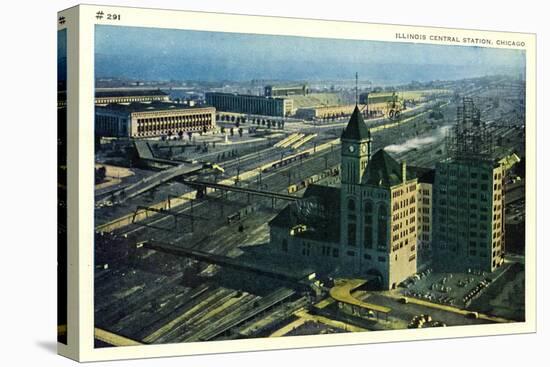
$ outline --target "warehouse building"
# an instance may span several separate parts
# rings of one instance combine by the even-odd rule
[[[335,106],[328,106],[310,107],[298,108],[295,113],[295,117],[310,120],[314,119],[335,118],[351,115],[355,109],[355,105],[339,105]]]
[[[207,104],[215,107],[218,111],[227,112],[232,112],[256,115],[273,116],[285,117],[291,114],[293,107],[292,100],[283,98],[277,98],[261,96],[248,95],[216,92],[207,92],[205,95],[206,102]]]
[[[264,95],[267,97],[276,97],[296,95],[307,95],[309,91],[307,85],[303,84],[304,85],[284,86],[280,86],[268,85],[264,87]]]

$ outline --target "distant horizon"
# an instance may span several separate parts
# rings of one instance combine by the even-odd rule
[[[228,79],[212,80],[190,79],[147,79],[134,77],[130,77],[110,75],[104,75],[95,77],[96,82],[102,79],[117,79],[129,81],[133,81],[143,83],[153,83],[186,82],[209,83],[218,83],[227,82],[243,84],[255,81],[260,82],[273,83],[280,83],[283,85],[291,85],[303,83],[307,84],[312,80],[304,79],[287,80],[283,79],[263,79],[255,78],[243,80],[234,80]],[[466,77],[455,79],[438,79],[422,81],[414,80],[398,84],[394,84],[391,86],[396,86],[407,85],[413,83],[428,84],[434,82],[455,82],[465,80],[485,78],[506,77],[514,78],[520,75],[508,75],[500,73],[493,74],[471,77]],[[347,78],[339,78],[314,80],[314,83],[329,82],[346,82],[355,83],[355,77],[351,77]],[[376,87],[380,87],[383,85],[376,85],[372,80],[363,80],[359,74],[359,86],[370,83]],[[102,88],[111,88],[109,87],[99,87]]]
[[[368,80],[376,84],[407,84],[413,81],[428,82],[437,80],[448,81],[496,75],[518,76],[525,72],[525,52],[521,50],[498,49],[470,46],[453,46],[411,43],[316,38],[234,33],[96,25],[95,40],[96,78],[124,78],[148,81],[188,80],[207,82],[219,82],[223,81],[246,82],[254,79],[317,82],[329,80],[351,80],[357,71],[363,81]]]

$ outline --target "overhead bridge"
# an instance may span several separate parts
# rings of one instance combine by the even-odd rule
[[[242,261],[238,259],[229,257],[181,247],[166,243],[148,241],[143,244],[143,247],[157,251],[182,257],[191,258],[200,261],[238,270],[251,272],[262,275],[286,281],[299,282],[308,278],[314,272],[303,268],[300,272],[293,272],[278,268],[278,269],[263,267],[255,264]]]
[[[114,192],[109,197],[99,200],[105,202],[109,199],[114,202],[121,202],[141,194],[156,187],[174,179],[180,176],[196,173],[203,169],[204,165],[199,163],[195,164],[189,163],[186,163],[158,172],[139,181]]]
[[[366,314],[370,311],[375,313],[377,317],[384,316],[387,321],[387,316],[391,309],[391,308],[362,301],[356,298],[352,294],[352,292],[366,284],[368,280],[362,279],[350,279],[348,280],[343,280],[336,283],[334,287],[330,289],[330,295],[338,304],[339,308],[348,309],[352,315],[361,315]]]
[[[230,185],[227,185],[210,182],[194,180],[185,180],[184,183],[190,186],[199,187],[204,189],[209,188],[222,191],[228,191],[247,194],[251,195],[264,197],[288,201],[296,201],[300,199],[299,197],[282,193],[273,192],[257,190],[248,188]]]

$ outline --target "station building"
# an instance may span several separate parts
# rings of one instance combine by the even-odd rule
[[[191,132],[206,132],[215,128],[216,109],[212,107],[189,107],[173,103],[152,102],[152,103],[111,104],[104,106],[97,106],[95,110],[95,127],[96,135],[115,137],[146,138],[151,138],[166,135],[176,135]]]
[[[416,245],[417,191],[418,181],[404,163],[398,163],[382,149],[371,156],[372,139],[370,133],[358,108],[356,107],[342,136],[341,186],[337,187],[312,185],[307,188],[303,199],[288,206],[270,222],[271,250],[292,258],[298,257],[324,271],[368,277],[377,288],[391,289],[416,272]]]
[[[205,95],[206,102],[207,104],[215,107],[218,111],[227,112],[232,112],[256,115],[273,116],[285,117],[291,115],[293,108],[293,104],[291,99],[260,96],[217,92],[207,92]]]
[[[438,272],[465,272],[475,270],[491,272],[503,264],[505,249],[505,173],[520,159],[514,154],[498,159],[489,159],[474,155],[466,158],[450,158],[438,163],[435,169],[407,166],[405,162],[398,162],[382,149],[371,155],[372,138],[358,107],[353,113],[341,137],[340,187],[333,187],[313,185],[308,187],[302,199],[288,206],[270,222],[270,250],[295,261],[297,258],[320,271],[343,276],[361,277],[383,289],[392,289],[407,278],[416,273],[420,266],[430,265]]]

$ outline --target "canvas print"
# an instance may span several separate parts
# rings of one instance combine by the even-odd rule
[[[67,295],[68,291],[67,256],[67,146],[67,107],[66,103],[67,97],[66,93],[67,79],[67,29],[57,31],[57,59],[58,63],[57,74],[57,88],[58,94],[57,117],[57,160],[58,164],[57,171],[57,220],[58,224],[57,233],[58,237],[57,248],[57,298],[58,342],[67,344],[67,320],[68,304]]]
[[[94,29],[94,150],[95,180],[93,297],[95,348],[350,333],[524,322],[525,316],[526,50],[470,46],[340,39],[120,26],[97,24]]]

